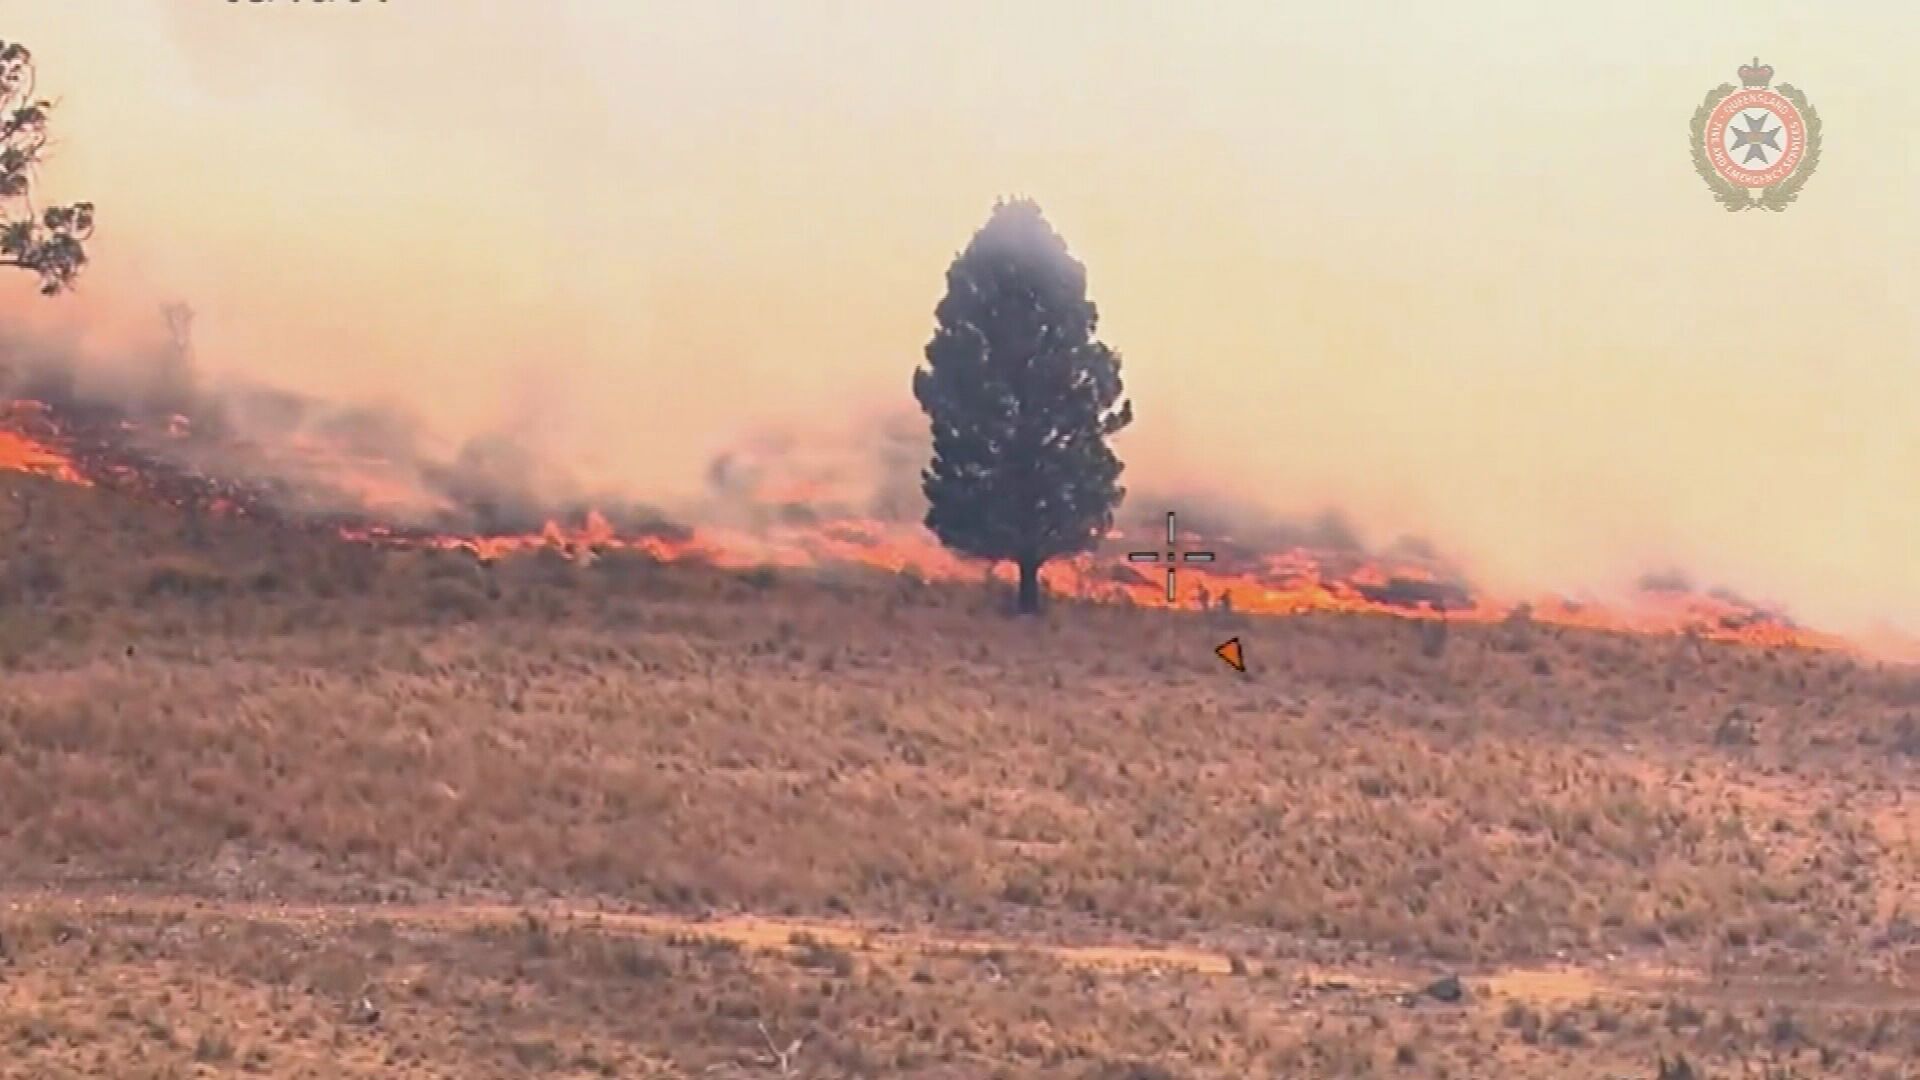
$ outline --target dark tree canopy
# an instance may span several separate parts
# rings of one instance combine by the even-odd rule
[[[90,202],[36,209],[33,200],[34,173],[48,142],[47,123],[53,104],[36,96],[35,74],[31,52],[19,43],[0,42],[0,265],[30,270],[40,277],[40,292],[51,296],[69,287],[88,261],[84,245],[94,226],[94,208]]]
[[[1094,338],[1098,313],[1086,294],[1086,272],[1031,200],[1001,201],[947,272],[947,293],[936,309],[936,330],[914,379],[914,394],[931,420],[933,460],[922,476],[929,507],[925,524],[949,547],[970,556],[1017,563],[1021,573],[1020,610],[1039,610],[1038,569],[1049,559],[1091,549],[1108,531],[1124,491],[1118,482],[1123,467],[1106,440],[1132,421],[1130,402],[1123,402],[1119,355]]]

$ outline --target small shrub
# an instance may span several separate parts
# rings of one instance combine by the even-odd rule
[[[669,959],[650,945],[634,942],[622,942],[614,950],[615,966],[620,973],[631,979],[652,980],[667,977],[672,969]]]
[[[487,610],[489,602],[486,593],[472,582],[456,579],[440,579],[430,583],[424,592],[424,604],[427,610],[437,616],[459,620],[469,620],[477,618]]]
[[[176,556],[154,560],[144,575],[141,591],[148,597],[168,595],[197,598],[221,596],[229,589],[229,579],[219,568],[199,560]]]
[[[198,1036],[194,1050],[194,1058],[196,1062],[208,1064],[226,1063],[235,1057],[235,1049],[231,1039],[222,1032],[209,1029]]]
[[[1699,1076],[1685,1056],[1681,1055],[1669,1062],[1663,1055],[1659,1060],[1656,1080],[1699,1080]]]
[[[1920,758],[1920,721],[1911,713],[1905,713],[1894,725],[1892,734],[1891,747],[1894,753],[1909,757]]]
[[[1145,1062],[1123,1060],[1106,1062],[1096,1066],[1086,1073],[1086,1080],[1178,1080],[1177,1074],[1164,1066]]]
[[[841,978],[851,977],[855,970],[855,958],[848,949],[828,943],[810,939],[799,945],[794,962],[799,966],[809,970],[826,972]]]

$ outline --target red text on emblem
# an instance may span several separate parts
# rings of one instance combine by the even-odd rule
[[[1737,185],[1749,188],[1767,187],[1784,179],[1798,166],[1805,149],[1804,122],[1798,109],[1786,97],[1767,89],[1750,88],[1728,95],[1713,109],[1706,126],[1705,145],[1712,166],[1719,175]],[[1726,132],[1729,125],[1743,110],[1762,110],[1770,112],[1780,120],[1784,142],[1777,160],[1763,169],[1750,169],[1734,161],[1726,145]]]

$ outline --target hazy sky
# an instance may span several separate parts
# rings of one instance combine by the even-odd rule
[[[1373,538],[1420,532],[1497,582],[1581,586],[1667,563],[1775,597],[1830,623],[1888,616],[1920,627],[1920,360],[1913,297],[1920,286],[1920,93],[1912,73],[1920,14],[1886,3],[1146,3],[650,3],[637,0],[406,0],[328,5],[181,0],[0,0],[0,35],[29,43],[61,108],[46,194],[101,204],[96,273],[62,311],[75,320],[145,319],[161,299],[192,303],[205,364],[327,393],[407,401],[449,434],[517,418],[585,472],[664,492],[692,488],[709,453],[756,426],[912,406],[908,388],[948,261],[1003,192],[1036,196],[1084,261],[1140,418],[1120,444],[1137,488],[1211,484],[1284,510],[1344,506]],[[1807,92],[1826,124],[1823,158],[1800,203],[1782,215],[1722,212],[1691,169],[1685,140],[1692,109],[1755,53]]]

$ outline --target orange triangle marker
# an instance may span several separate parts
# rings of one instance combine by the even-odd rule
[[[1234,637],[1217,646],[1214,651],[1222,660],[1236,671],[1244,673],[1246,669],[1242,644],[1238,637]]]

